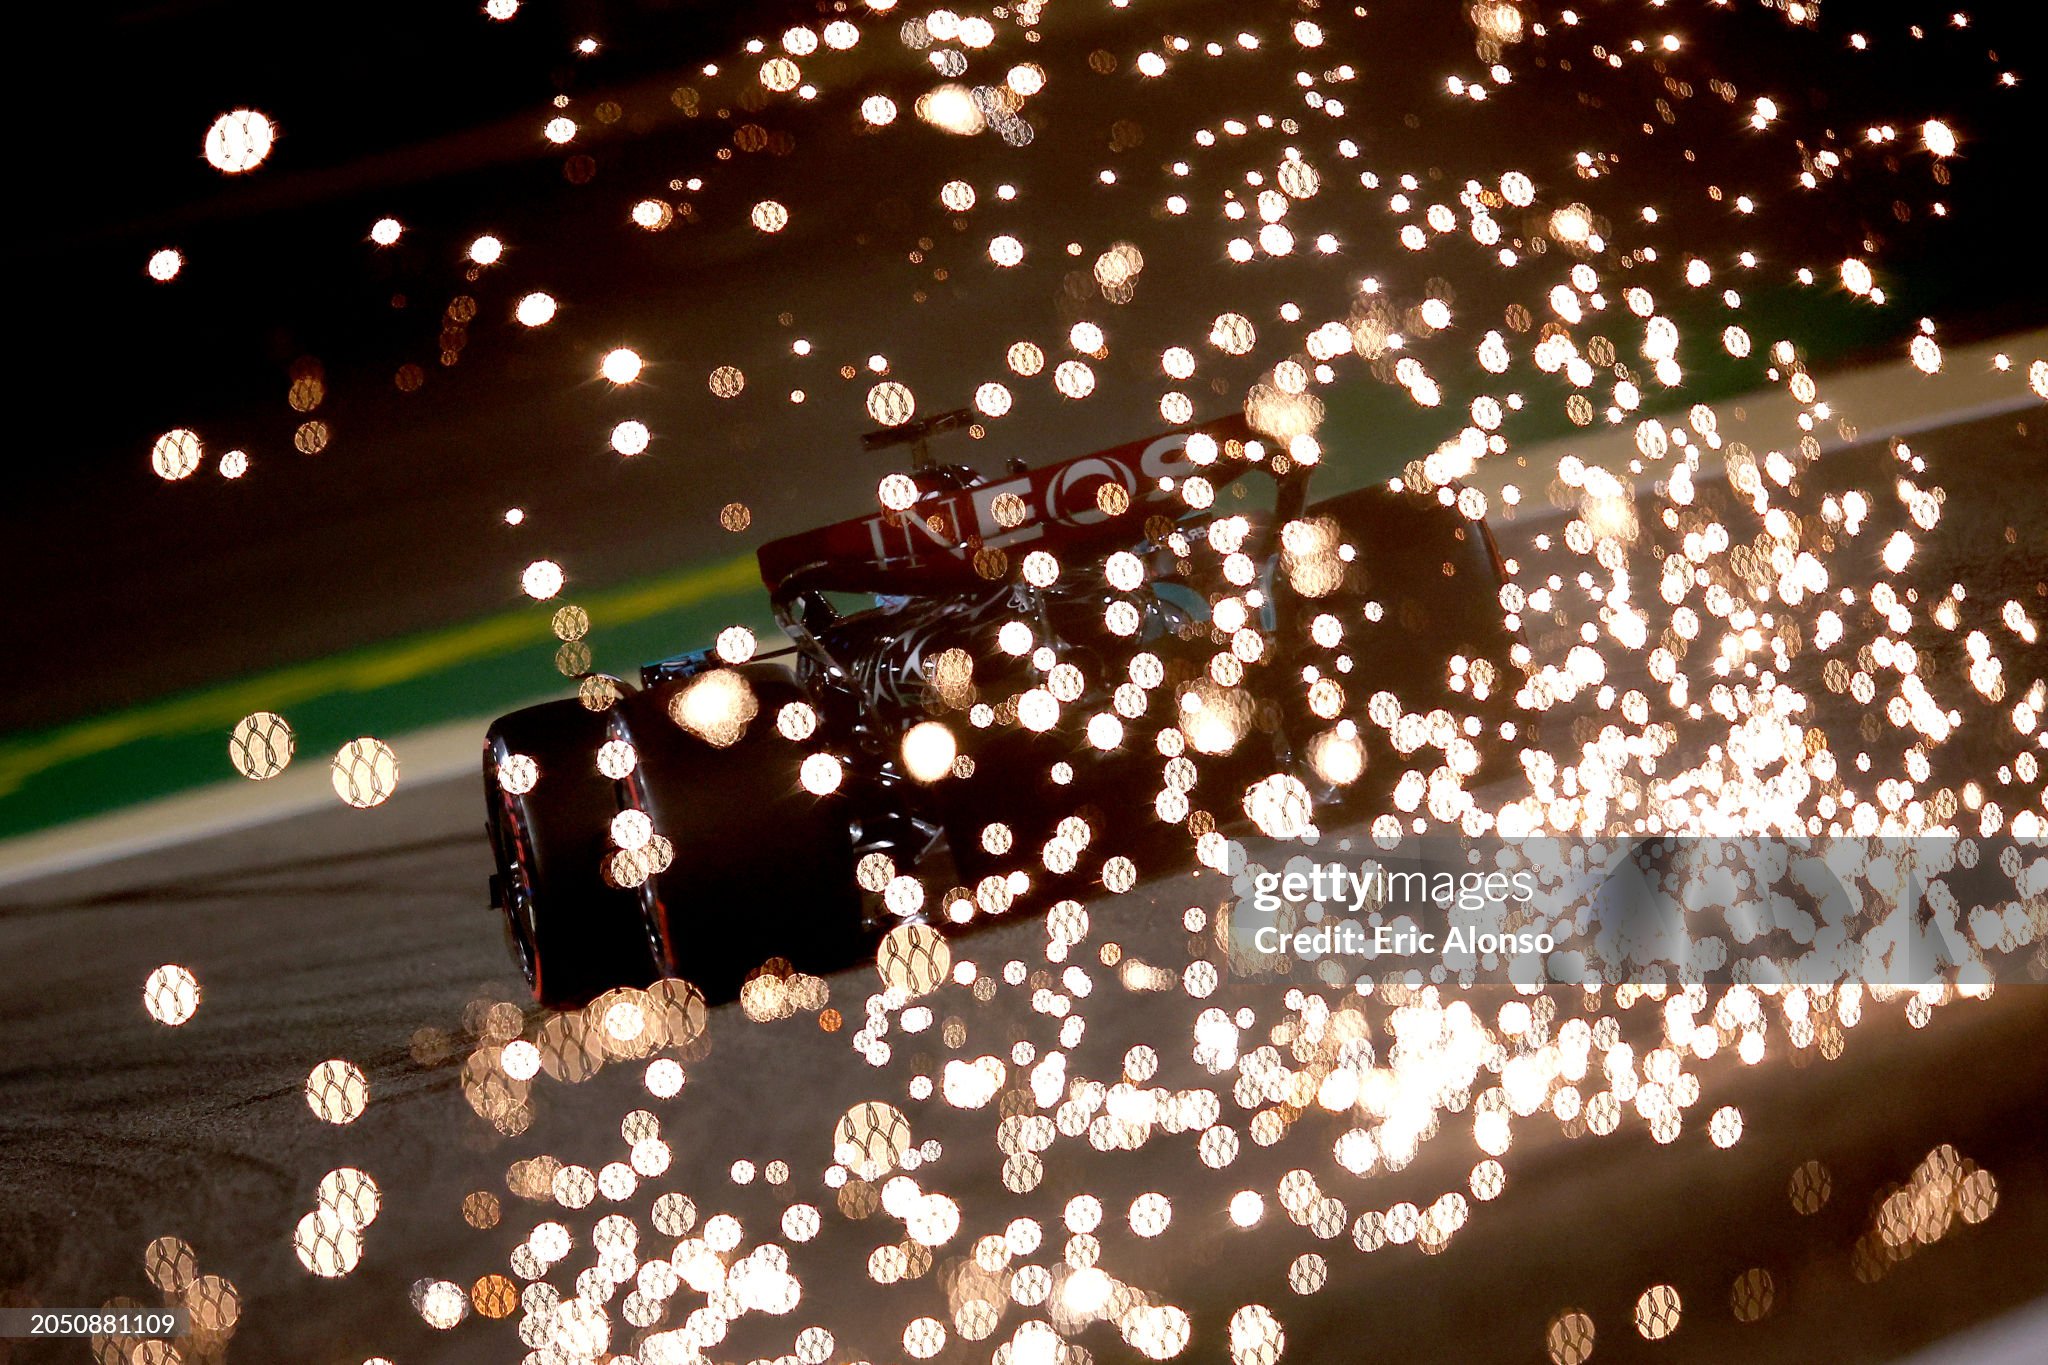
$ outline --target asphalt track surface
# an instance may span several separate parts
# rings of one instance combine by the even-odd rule
[[[410,1043],[423,1023],[460,1033],[465,1005],[520,991],[480,891],[488,862],[471,781],[404,790],[380,810],[324,812],[11,891],[0,914],[0,959],[8,963],[0,1092],[0,1279],[43,1305],[96,1306],[117,1293],[155,1304],[141,1264],[149,1239],[175,1232],[243,1295],[229,1359],[356,1362],[378,1352],[400,1362],[516,1359],[510,1324],[472,1321],[438,1337],[407,1308],[407,1286],[423,1275],[467,1281],[495,1269],[543,1210],[508,1198],[505,1224],[480,1233],[459,1217],[467,1191],[503,1191],[506,1162],[544,1149],[593,1164],[619,1156],[619,1118],[636,1105],[658,1110],[682,1179],[707,1213],[731,1159],[784,1157],[796,1168],[791,1197],[828,1198],[816,1182],[831,1117],[875,1091],[871,1072],[806,1017],[760,1025],[720,1008],[678,1100],[652,1102],[625,1066],[577,1086],[549,1085],[532,1131],[501,1139],[464,1103],[457,1064],[420,1065]],[[1299,1227],[1174,1242],[1178,1252],[1152,1283],[1197,1312],[1197,1360],[1220,1358],[1218,1307],[1266,1301],[1287,1321],[1292,1360],[1539,1361],[1548,1317],[1569,1305],[1595,1315],[1601,1359],[1881,1361],[2048,1292],[2048,1155],[2038,1123],[2048,1084],[2048,989],[2019,984],[1984,1002],[1946,1007],[1917,1035],[1889,1008],[1854,1031],[1836,1063],[1704,1066],[1699,1114],[1733,1102],[1749,1119],[1733,1151],[1714,1150],[1697,1123],[1670,1149],[1641,1133],[1565,1141],[1551,1124],[1519,1128],[1508,1188],[1436,1257],[1393,1246],[1364,1257],[1345,1238],[1318,1244]],[[1867,1286],[1850,1274],[1850,1248],[1878,1191],[1944,1141],[1995,1173],[1999,1209]],[[1229,1190],[1263,1185],[1254,1149],[1233,1172],[1197,1182],[1190,1140],[1159,1139],[1138,1154],[1078,1164],[1055,1148],[1041,1194],[994,1207],[1052,1218],[1074,1188],[1094,1189],[1113,1213],[1146,1187],[1182,1191],[1175,1218],[1222,1223]],[[876,1231],[845,1223],[798,1262],[846,1269],[809,1277],[796,1322],[831,1322],[845,1351],[895,1359],[907,1292],[867,1286],[858,1269]],[[290,1237],[323,1172],[347,1164],[372,1172],[385,1196],[360,1268],[346,1280],[317,1281],[295,1262]],[[1176,908],[1213,892],[1182,878],[1095,908],[1096,933],[1155,963],[1185,953]],[[1334,1189],[1349,1202],[1428,1198],[1461,1184],[1475,1152],[1454,1128],[1402,1173]],[[919,1106],[918,1135],[948,1142],[938,1181],[973,1215],[998,1189],[995,1145],[959,1137]],[[137,985],[175,942],[207,990],[194,1021],[168,1030],[143,1016]],[[316,1121],[300,1090],[311,1066],[331,1056],[357,1060],[373,1096],[364,1116],[345,1128]],[[1092,1047],[1160,1035],[1160,1000],[1105,989],[1088,1008]],[[1657,1279],[1678,1284],[1688,1311],[1678,1335],[1652,1348],[1627,1329],[1633,1297]],[[1772,1270],[1779,1304],[1762,1326],[1739,1326],[1726,1307],[1732,1277],[1753,1264]],[[1796,1218],[1786,1200],[1790,1171],[1812,1156],[1829,1164],[1836,1196],[1818,1217]],[[1024,921],[967,937],[960,950],[985,963],[1035,955],[1043,930]],[[1332,1258],[1331,1287],[1306,1300],[1287,1293],[1286,1262],[1307,1249]],[[85,1344],[17,1346],[17,1360],[86,1360]],[[972,1018],[979,1038],[1001,1030],[1010,992]],[[834,1003],[857,1007],[873,976],[833,980]],[[1081,1338],[1107,1360],[1124,1351],[1108,1328]],[[1333,1174],[1325,1146],[1279,1153]],[[758,1187],[726,1190],[733,1208],[761,1206]]]
[[[502,1361],[520,1352],[511,1324],[471,1320],[444,1337],[410,1310],[408,1288],[425,1276],[468,1283],[495,1270],[546,1209],[505,1196],[507,1163],[544,1151],[594,1167],[623,1156],[619,1121],[636,1106],[658,1111],[676,1161],[664,1184],[759,1223],[791,1199],[829,1200],[819,1181],[833,1120],[854,1103],[893,1092],[811,1014],[764,1025],[719,1008],[680,1098],[653,1102],[625,1064],[576,1086],[537,1080],[534,1127],[505,1139],[474,1114],[459,1083],[465,1023],[483,1003],[523,998],[483,888],[489,862],[474,779],[410,785],[376,810],[328,809],[0,891],[0,1282],[14,1302],[92,1308],[117,1295],[158,1303],[143,1273],[143,1247],[173,1233],[242,1294],[228,1359]],[[1258,1301],[1282,1314],[1295,1360],[1541,1361],[1545,1323],[1567,1306],[1594,1316],[1600,1360],[1886,1361],[2048,1294],[2048,1149],[2038,1117],[2048,1088],[2048,988],[2018,981],[1985,1002],[1945,1006],[1923,1033],[1906,1028],[1897,1006],[1873,1007],[1837,1062],[1703,1065],[1701,1098],[1679,1142],[1660,1148],[1634,1124],[1612,1138],[1563,1139],[1554,1121],[1518,1124],[1505,1195],[1480,1205],[1443,1255],[1319,1242],[1272,1211],[1257,1233],[1228,1231],[1222,1211],[1234,1189],[1271,1189],[1288,1165],[1308,1166],[1354,1210],[1460,1189],[1477,1154],[1455,1115],[1406,1170],[1354,1182],[1304,1133],[1221,1174],[1200,1169],[1188,1138],[1158,1138],[1132,1155],[1053,1151],[1036,1195],[1005,1196],[989,1116],[916,1105],[915,1134],[946,1145],[934,1182],[961,1200],[969,1228],[1028,1213],[1056,1226],[1061,1201],[1085,1187],[1114,1213],[1147,1188],[1172,1194],[1177,1225],[1159,1252],[1127,1235],[1110,1243],[1114,1269],[1196,1314],[1195,1360],[1220,1359],[1229,1309]],[[1954,574],[1994,597],[2033,591],[2043,544],[2032,501],[1979,496],[2042,458],[2025,415],[1968,423],[1917,440],[1937,459],[1974,459],[1995,478],[1961,482],[1922,566],[1933,582]],[[790,1319],[747,1318],[721,1350],[734,1360],[782,1352],[802,1322],[830,1323],[844,1358],[898,1359],[904,1321],[943,1304],[929,1277],[884,1291],[860,1272],[884,1231],[829,1216],[826,1235],[799,1254],[805,1302]],[[1942,1142],[1995,1174],[1998,1210],[1865,1285],[1850,1263],[1874,1199]],[[291,1238],[324,1173],[346,1165],[369,1171],[384,1193],[359,1269],[340,1281],[315,1280],[295,1259]],[[1176,993],[1133,995],[1101,973],[1077,1067],[1098,1076],[1141,1039],[1184,1067],[1193,1005]],[[1177,967],[1188,956],[1179,911],[1225,894],[1214,876],[1163,880],[1094,904],[1091,945],[1112,939],[1141,960]],[[371,1103],[345,1128],[318,1122],[301,1092],[309,1070],[328,1057],[353,1060],[369,1075]],[[191,1023],[165,1029],[143,1013],[140,983],[166,959],[190,966],[206,993]],[[1043,926],[1028,918],[967,935],[955,950],[983,964],[1042,960]],[[997,1051],[1032,1027],[1024,991],[962,1012],[976,1048]],[[1676,1336],[1647,1344],[1628,1328],[1636,1295],[1660,1280],[1678,1285],[1687,1309]],[[1733,1277],[1755,1265],[1772,1272],[1778,1302],[1762,1325],[1737,1324],[1728,1307]],[[1791,1213],[1787,1179],[1810,1157],[1829,1165],[1835,1198],[1814,1218]],[[725,1172],[737,1158],[791,1163],[786,1193],[732,1186]],[[1306,1250],[1331,1258],[1330,1287],[1307,1299],[1289,1292],[1286,1265]],[[1700,1119],[1724,1103],[1740,1107],[1748,1126],[1732,1151],[1712,1148]],[[505,1197],[505,1222],[480,1232],[461,1219],[463,1196],[478,1189]],[[875,978],[864,968],[831,982],[832,1004],[855,1014]],[[1865,487],[1887,457],[1880,446],[1836,456]],[[1270,1017],[1279,983],[1230,983],[1229,993]],[[705,907],[706,913],[774,914],[777,891],[766,871],[757,904]],[[75,1344],[17,1346],[17,1359],[86,1360]],[[1126,1353],[1109,1327],[1080,1337],[1103,1360]],[[1528,524],[1504,527],[1507,553],[1527,552]],[[439,1057],[418,1046],[422,1028],[455,1040]],[[643,1215],[652,1184],[623,1207]]]

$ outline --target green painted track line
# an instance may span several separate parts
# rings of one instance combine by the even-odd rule
[[[550,601],[201,689],[0,742],[0,839],[22,834],[237,776],[226,751],[232,725],[254,710],[276,711],[292,725],[297,740],[294,764],[321,763],[358,735],[392,737],[459,717],[501,711],[568,692],[553,664],[552,612],[563,602]],[[641,662],[709,642],[719,628],[738,623],[767,630],[766,603],[751,554],[574,597],[589,612],[595,668],[633,679]]]

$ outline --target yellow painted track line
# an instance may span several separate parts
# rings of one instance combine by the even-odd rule
[[[41,772],[140,740],[213,728],[225,730],[253,710],[281,710],[313,698],[332,694],[369,692],[512,651],[547,637],[547,619],[526,608],[223,684],[0,744],[0,796],[8,795]],[[758,572],[751,554],[695,567],[651,581],[619,587],[580,598],[599,626],[641,621],[661,613],[759,589]]]

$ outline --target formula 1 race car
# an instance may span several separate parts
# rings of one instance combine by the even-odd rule
[[[574,1007],[609,989],[682,976],[716,1000],[733,998],[762,963],[822,974],[872,955],[880,935],[908,920],[948,926],[1091,894],[1189,864],[1235,828],[1298,835],[1332,807],[1357,813],[1440,804],[1511,756],[1525,653],[1503,620],[1501,560],[1472,500],[1420,477],[1307,503],[1315,445],[1267,445],[1239,417],[996,478],[929,457],[929,438],[974,420],[962,410],[868,436],[869,448],[911,444],[912,471],[883,479],[877,512],[762,545],[757,560],[787,647],[755,655],[749,639],[646,664],[639,685],[586,676],[576,696],[507,714],[489,729],[483,760],[496,904],[537,1001]]]

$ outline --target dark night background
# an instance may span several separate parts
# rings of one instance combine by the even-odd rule
[[[513,604],[517,565],[551,552],[583,583],[608,583],[736,550],[710,514],[733,498],[754,507],[756,532],[781,533],[863,505],[879,467],[855,455],[858,405],[820,402],[827,361],[811,366],[812,403],[772,410],[787,337],[808,335],[826,358],[876,343],[871,307],[927,218],[906,211],[947,174],[1014,177],[1027,193],[1007,216],[1048,263],[1014,272],[955,270],[949,293],[888,339],[892,362],[930,410],[968,397],[954,352],[989,321],[1043,337],[1059,291],[1049,243],[1133,229],[1082,197],[1094,164],[1116,164],[1134,186],[1184,146],[1163,138],[1106,158],[1096,128],[1125,113],[1168,132],[1223,104],[1237,75],[1190,71],[1134,90],[1135,77],[1068,75],[1087,46],[1252,21],[1231,4],[1050,10],[1041,57],[1064,81],[1034,148],[924,136],[833,140],[865,89],[915,90],[850,76],[884,57],[899,10],[833,66],[814,108],[768,107],[760,121],[798,134],[793,155],[739,157],[702,196],[700,221],[645,235],[623,221],[638,194],[703,170],[743,116],[684,118],[667,93],[744,37],[830,16],[828,5],[529,4],[500,24],[467,5],[197,3],[46,11],[22,51],[31,137],[16,153],[35,209],[17,213],[17,336],[41,419],[20,422],[7,505],[11,631],[40,661],[0,702],[0,733],[39,727]],[[1781,320],[1822,365],[1896,353],[1921,312],[1951,345],[2039,321],[2047,299],[2036,230],[2042,120],[2026,6],[2001,6],[1911,41],[1905,24],[1939,17],[1933,6],[1826,7],[1822,41],[1764,9],[1588,4],[1584,22],[1625,35],[1664,22],[1700,38],[1689,78],[1723,68],[1744,92],[1740,108],[1702,97],[1685,107],[1684,141],[1740,175],[1755,151],[1730,132],[1753,92],[1770,91],[1794,129],[1852,135],[1870,117],[1900,124],[1902,156],[1924,116],[1948,118],[1964,139],[1946,220],[1892,217],[1900,179],[1863,160],[1813,208],[1795,198],[1785,166],[1752,173],[1770,199],[1752,221],[1679,207],[1687,245],[1786,241],[1785,255],[1826,264],[1865,235],[1893,301],[1881,311],[1793,293],[1781,258],[1743,281],[1747,314]],[[1441,107],[1438,72],[1472,65],[1470,30],[1448,9],[1375,7],[1373,32],[1400,31],[1413,49],[1380,50],[1346,129],[1393,127],[1410,106],[1429,115],[1401,152],[1439,147],[1455,175],[1474,147],[1549,166],[1578,133],[1627,149],[1638,103],[1564,101],[1561,73],[1529,69],[1518,91],[1543,117]],[[1023,397],[985,452],[1040,461],[1147,429],[1153,393],[1126,382],[1079,406]],[[622,466],[600,443],[616,413],[575,373],[624,340],[649,357],[657,457]],[[148,471],[150,441],[179,424],[254,457],[250,476],[230,485],[211,471],[169,488]],[[268,112],[281,140],[255,173],[223,177],[200,154],[211,119],[234,106]],[[309,356],[324,368],[332,445],[316,458],[292,451],[291,366]],[[1388,391],[1361,384],[1332,407],[1367,431],[1415,425]],[[459,366],[435,363],[442,308],[465,290],[481,302]],[[713,363],[742,363],[753,384],[742,405],[686,407]],[[557,322],[533,339],[508,319],[512,299],[537,286],[564,300]],[[471,287],[461,273],[464,244],[487,229],[509,241],[506,259]],[[772,240],[744,224],[755,189],[791,203],[797,222]],[[538,137],[554,94],[571,94],[583,133],[566,149]],[[143,263],[167,243],[187,256],[173,284],[148,280]],[[1110,328],[1142,327],[1173,283],[1161,280]],[[367,227],[387,213],[408,225],[398,248],[372,249]],[[1834,51],[1849,19],[1877,39],[1867,55]],[[515,503],[536,513],[523,540],[509,538],[497,515]],[[391,377],[407,361],[425,368],[424,388],[401,395]],[[618,99],[626,116],[607,128],[588,116],[599,98]],[[1117,364],[1145,370],[1148,352],[1123,342]],[[564,163],[588,154],[589,183],[569,184]],[[1194,259],[1177,279],[1200,289],[1206,264]],[[994,220],[981,209],[956,256]],[[570,54],[583,35],[602,41],[594,58]],[[2005,67],[2021,73],[2017,92],[1993,87]]]

